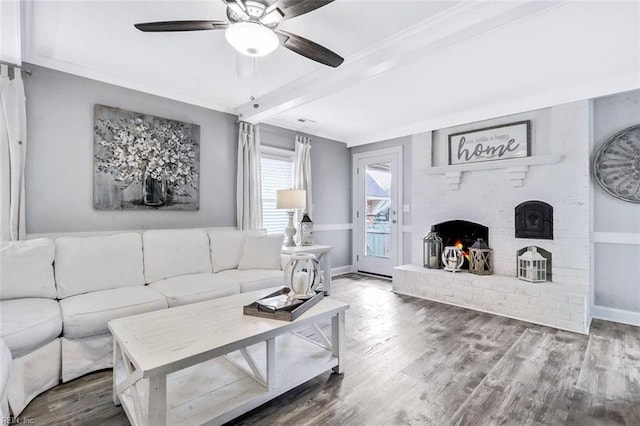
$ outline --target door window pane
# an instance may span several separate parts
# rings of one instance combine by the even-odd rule
[[[365,255],[370,256],[384,258],[390,258],[391,242],[391,225],[390,221],[391,195],[391,166],[390,162],[381,162],[383,163],[370,164],[366,166],[365,183],[366,212],[365,219]]]

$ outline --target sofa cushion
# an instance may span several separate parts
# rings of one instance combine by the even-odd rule
[[[232,278],[240,283],[240,290],[242,293],[276,286],[284,286],[284,272],[279,270],[273,270],[255,269],[253,270],[229,270],[221,272],[215,275],[221,275]]]
[[[162,279],[185,275],[212,272],[209,245],[209,239],[205,230],[201,229],[186,229],[182,230],[157,230],[147,231],[143,233],[145,278],[148,284]]]
[[[0,336],[10,348],[14,359],[22,356],[55,339],[62,332],[62,322],[60,309],[57,301],[43,298],[24,298],[0,301]]]
[[[84,237],[61,237],[56,239],[55,275],[58,298],[62,299],[71,296],[89,292],[123,287],[140,286],[144,285],[141,236],[136,233],[123,233],[110,236]]]
[[[53,240],[46,238],[32,240],[5,242],[0,243],[0,299],[33,298],[41,298],[56,299],[56,290],[53,272],[53,265],[55,250]]]
[[[242,257],[238,266],[239,270],[262,269],[272,269],[281,270],[281,258],[283,235],[275,234],[277,235],[255,236],[247,236],[244,244]]]
[[[60,301],[60,307],[64,324],[63,329],[63,336],[70,338],[80,338],[108,332],[107,323],[110,320],[131,315],[167,308],[166,298],[148,286],[138,286],[97,291],[70,297]]]
[[[210,230],[208,233],[210,242],[211,256],[211,261],[214,272],[219,272],[225,270],[237,268],[242,257],[245,240],[247,236],[261,236],[266,234],[266,230],[249,230],[245,231],[235,230]]]
[[[157,281],[149,284],[149,286],[164,296],[167,300],[169,307],[173,307],[230,295],[237,294],[241,291],[238,281],[228,277],[210,273],[186,275]]]

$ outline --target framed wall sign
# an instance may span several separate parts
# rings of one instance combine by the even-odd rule
[[[448,135],[449,165],[462,164],[515,158],[526,157],[530,155],[530,120],[519,122],[452,134]]]

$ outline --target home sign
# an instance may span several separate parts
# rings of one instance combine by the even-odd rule
[[[526,157],[530,155],[530,121],[523,121],[504,125],[496,126],[470,131],[452,134],[449,135],[449,165]]]

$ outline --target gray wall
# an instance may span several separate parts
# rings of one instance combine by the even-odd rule
[[[94,231],[211,226],[235,226],[236,137],[237,133],[234,116],[48,69],[30,65],[33,74],[25,79],[27,107],[28,142],[26,164],[26,208],[28,233],[45,233],[79,231]],[[165,211],[101,211],[93,209],[93,104],[101,104],[193,123],[200,125],[200,178],[200,210],[195,212]]]
[[[640,244],[616,244],[601,242],[603,238],[634,236],[640,235],[640,205],[620,200],[606,193],[594,179],[593,182],[594,191],[593,202],[593,225],[595,234],[594,291],[594,305],[640,313]],[[608,138],[624,128],[640,124],[640,90],[593,99],[593,141],[592,156]]]
[[[26,79],[28,139],[26,174],[26,200],[27,230],[28,234],[166,228],[207,227],[219,226],[236,227],[236,194],[237,128],[235,116],[32,65],[28,66],[34,73]],[[141,211],[101,211],[93,209],[93,104],[101,104],[193,123],[200,125],[200,210],[195,212],[145,210]],[[349,151],[343,143],[309,135],[312,139],[312,168],[314,215],[313,219],[316,224],[350,223],[351,187]],[[317,232],[315,242],[334,246],[333,260],[334,266],[351,265],[351,235],[349,230]],[[272,126],[260,125],[262,144],[293,150],[296,132]]]
[[[403,146],[403,191],[401,204],[401,210],[403,205],[408,205],[411,209],[412,179],[412,166],[411,162],[412,154],[412,140],[411,136],[407,136],[370,144],[358,146],[350,148],[351,155],[399,146]],[[411,263],[411,254],[412,250],[411,243],[411,233],[410,229],[411,223],[411,212],[403,212],[403,226],[407,227],[406,232],[403,231],[402,263],[405,264]]]

